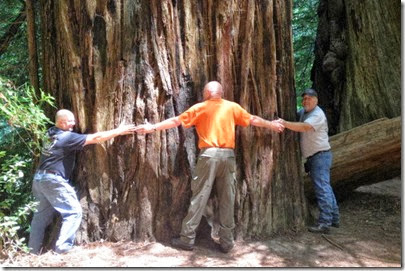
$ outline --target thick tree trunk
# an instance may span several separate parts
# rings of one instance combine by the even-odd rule
[[[26,6],[27,28],[28,49],[29,55],[29,74],[30,82],[36,91],[37,94],[39,94],[39,89],[38,66],[38,60],[37,51],[36,38],[35,15],[34,0],[26,0]]]
[[[336,193],[341,194],[347,191],[353,190],[360,186],[372,184],[401,175],[401,117],[390,119],[381,119],[368,123],[330,137],[330,142],[333,154],[333,162],[331,170],[331,183]],[[308,175],[305,179],[305,190],[309,196],[313,193],[312,185]]]
[[[295,116],[291,35],[291,1],[215,1],[211,0],[191,1],[124,0],[94,1],[42,1],[42,19],[44,66],[44,87],[56,95],[60,107],[72,109],[78,120],[78,130],[87,133],[109,129],[117,126],[122,122],[141,124],[145,119],[153,123],[175,116],[200,100],[204,84],[211,80],[219,80],[224,86],[226,99],[238,102],[250,112],[271,120],[277,115],[290,120]],[[180,231],[181,223],[189,204],[191,178],[197,155],[196,135],[193,129],[180,128],[143,136],[136,135],[117,138],[104,144],[86,147],[79,157],[75,181],[79,191],[84,214],[78,241],[83,242],[101,239],[118,240],[168,240]],[[291,133],[279,135],[263,129],[250,127],[237,129],[237,192],[235,208],[237,238],[266,237],[280,231],[296,230],[303,226],[307,214],[299,165],[300,161],[296,136]]]
[[[401,7],[400,1],[392,0],[383,1],[373,0],[364,1],[352,0],[321,0],[318,11],[319,23],[315,49],[315,60],[312,72],[312,79],[315,87],[319,92],[319,103],[325,109],[329,122],[330,134],[335,134],[383,117],[391,118],[400,116],[401,110]]]

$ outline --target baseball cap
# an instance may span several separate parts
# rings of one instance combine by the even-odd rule
[[[313,89],[309,88],[307,89],[303,92],[301,96],[303,97],[305,95],[316,97],[318,97],[317,92]]]

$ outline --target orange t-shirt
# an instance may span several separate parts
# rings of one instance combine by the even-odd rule
[[[211,99],[194,105],[184,112],[179,115],[179,119],[184,127],[188,128],[195,125],[199,139],[198,148],[204,148],[214,147],[223,148],[235,148],[235,125],[248,126],[250,122],[251,115],[237,103],[222,99]]]

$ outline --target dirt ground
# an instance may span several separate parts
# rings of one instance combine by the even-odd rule
[[[401,197],[402,193],[402,183],[399,177],[391,180],[360,188],[339,202],[341,215],[341,228],[332,228],[331,234],[323,235],[310,233],[305,231],[293,236],[275,236],[272,240],[249,242],[236,242],[235,248],[228,254],[221,253],[216,247],[214,241],[207,239],[198,239],[194,251],[184,251],[173,248],[168,244],[123,242],[116,243],[104,242],[97,242],[77,247],[72,251],[61,256],[50,251],[40,256],[30,255],[19,255],[13,259],[1,263],[3,267],[229,267],[381,267],[402,267]]]

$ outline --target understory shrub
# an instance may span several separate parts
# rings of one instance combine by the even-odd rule
[[[37,95],[33,88],[27,85],[16,87],[8,80],[0,78],[0,258],[9,258],[19,251],[28,251],[26,244],[26,238],[29,233],[29,225],[32,213],[35,206],[31,192],[31,188],[33,169],[40,153],[42,140],[45,135],[48,125],[52,124],[49,118],[44,114],[44,106],[54,106],[54,101],[53,97],[41,91]]]

